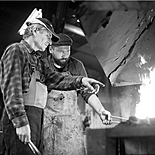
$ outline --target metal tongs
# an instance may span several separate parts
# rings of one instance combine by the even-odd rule
[[[30,139],[30,143],[29,141],[28,144],[30,148],[35,155],[41,155],[41,154],[37,147],[35,146],[31,140]]]
[[[127,121],[129,119],[127,118],[117,116],[111,115],[111,117],[116,119],[125,120]],[[120,121],[112,121],[112,123],[118,123],[119,125]]]

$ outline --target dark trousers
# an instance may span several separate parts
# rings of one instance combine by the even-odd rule
[[[28,145],[21,142],[16,134],[16,131],[12,124],[12,123],[9,119],[7,114],[5,111],[3,119],[3,133],[4,141],[6,149],[6,155],[34,155],[32,151]],[[26,106],[25,108],[29,122],[31,131],[31,139],[32,141],[40,151],[40,152],[44,152],[42,150],[43,147],[42,142],[42,134],[43,128],[42,130],[43,120],[43,109],[35,107],[30,106]]]
[[[0,112],[0,155],[5,155],[5,147],[3,135],[2,126],[2,121],[1,121],[3,113],[0,109],[1,114]]]
[[[0,130],[0,155],[5,155],[5,146],[3,136],[2,130]]]

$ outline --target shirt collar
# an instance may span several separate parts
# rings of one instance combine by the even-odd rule
[[[36,51],[35,54],[37,58],[42,58],[42,55],[40,51]]]
[[[29,53],[35,52],[34,51],[30,45],[24,40],[21,40],[21,43],[23,43],[25,47],[26,47]]]
[[[21,40],[21,44],[22,42],[27,49],[30,54],[34,54],[35,56],[39,58],[43,56],[42,55],[39,51],[34,51],[32,47],[24,40]]]

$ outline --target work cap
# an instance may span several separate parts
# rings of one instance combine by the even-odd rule
[[[59,33],[58,35],[59,39],[59,41],[51,43],[53,44],[51,45],[58,46],[71,46],[73,42],[73,41],[68,35],[63,33]]]
[[[34,24],[38,24],[42,25],[53,34],[52,39],[53,42],[55,42],[59,41],[59,37],[54,31],[54,29],[51,22],[47,19],[45,18],[36,18],[32,20],[27,22],[27,25]]]

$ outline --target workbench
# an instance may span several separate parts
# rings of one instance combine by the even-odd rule
[[[155,125],[142,125],[136,126],[121,124],[118,125],[112,128],[100,129],[87,129],[86,132],[86,137],[87,151],[88,155],[118,155],[121,148],[117,145],[121,145],[120,144],[121,139],[125,138],[140,137],[150,137],[155,136]]]

